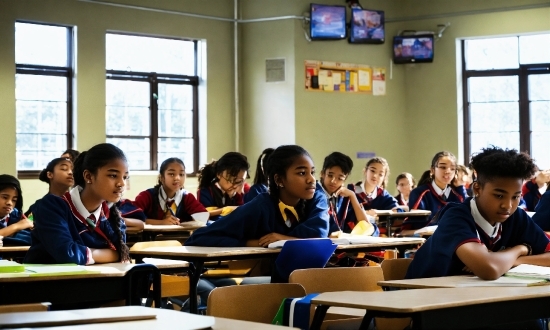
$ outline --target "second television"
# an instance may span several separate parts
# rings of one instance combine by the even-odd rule
[[[337,5],[324,5],[311,3],[310,8],[310,36],[312,40],[334,40],[345,39],[346,35],[346,7]]]
[[[433,62],[434,56],[434,38],[433,34],[424,34],[422,35],[395,36],[393,40],[393,60],[395,64],[414,63],[420,63]]]
[[[353,8],[351,12],[350,32],[349,41],[351,43],[382,44],[385,42],[384,11],[372,10],[356,8]]]

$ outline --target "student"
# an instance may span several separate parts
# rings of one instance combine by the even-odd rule
[[[367,220],[367,214],[358,200],[353,188],[353,184],[350,184],[347,189],[344,184],[353,167],[353,162],[350,157],[339,152],[333,152],[324,159],[320,182],[329,206],[330,226],[330,234],[341,232],[350,233],[359,221],[363,221],[366,229],[363,234],[368,235],[379,236],[378,228]]]
[[[266,168],[269,185],[269,192],[260,194],[251,201],[238,208],[230,214],[208,226],[195,231],[184,244],[190,246],[224,246],[228,247],[249,246],[261,246],[266,247],[275,241],[302,238],[320,238],[327,237],[329,228],[329,220],[327,200],[322,191],[316,191],[316,185],[314,165],[310,156],[304,148],[294,145],[279,146],[269,157]]]
[[[244,203],[248,202],[258,195],[268,191],[267,177],[264,171],[264,164],[268,156],[275,150],[272,148],[266,148],[258,158],[256,166],[256,170],[254,180],[254,184],[251,186],[249,191],[245,193],[244,198]]]
[[[418,187],[411,191],[409,199],[409,209],[412,210],[418,209],[431,211],[431,215],[428,217],[428,221],[419,221],[413,218],[408,218],[403,221],[401,234],[406,235],[411,233],[416,229],[426,226],[439,210],[449,202],[455,202],[459,203],[464,201],[466,197],[463,190],[456,191],[451,184],[456,174],[457,169],[456,164],[456,157],[451,153],[447,151],[440,151],[433,157],[430,169],[428,174],[424,173],[422,178],[419,183]]]
[[[368,161],[363,171],[363,182],[359,182],[354,186],[354,190],[360,203],[361,203],[367,214],[374,217],[376,216],[375,210],[392,210],[397,209],[398,204],[395,198],[388,193],[385,189],[390,171],[388,163],[385,158],[375,157]]]
[[[399,194],[393,197],[397,200],[399,207],[405,211],[409,210],[408,204],[410,193],[416,186],[416,182],[411,173],[403,172],[397,176],[396,181],[396,187],[399,192]]]
[[[47,164],[46,168],[41,171],[39,175],[39,180],[48,184],[49,186],[48,193],[58,196],[61,196],[69,190],[74,185],[73,170],[73,163],[67,158],[55,158]],[[33,221],[33,216],[32,211],[34,207],[33,203],[24,215]]]
[[[548,183],[550,180],[550,172],[546,171],[537,171],[536,175],[532,179],[525,182],[522,188],[522,197],[525,202],[525,211],[535,212],[536,207],[540,200],[542,195],[546,192]]]
[[[19,181],[14,177],[3,173],[0,177],[0,236],[3,236],[4,244],[7,245],[30,245],[30,234],[27,229],[33,228],[33,222],[28,219],[22,214],[21,210],[23,206],[23,202],[22,193]]]
[[[532,219],[542,230],[546,231],[550,231],[550,188],[542,196],[537,204],[535,208],[535,213],[532,217]]]
[[[193,195],[184,190],[185,178],[186,180],[185,166],[182,160],[176,157],[167,159],[160,165],[158,183],[154,187],[141,192],[135,199],[134,204],[145,212],[147,217],[146,224],[162,225],[181,224],[179,223],[193,220],[193,215],[202,212],[207,212],[204,206],[196,200]]]
[[[210,214],[210,220],[216,220],[221,216],[229,213],[238,206],[243,205],[244,184],[246,179],[249,166],[246,156],[236,152],[228,152],[222,156],[219,160],[211,162],[199,170],[199,188],[197,194],[197,198],[202,205],[207,209]]]
[[[457,173],[454,179],[452,184],[454,189],[455,189],[461,194],[462,194],[467,197],[469,196],[468,190],[470,189],[470,183],[471,185],[470,177],[470,173],[467,167],[463,165],[459,164],[457,166]]]
[[[60,197],[49,193],[36,203],[34,209],[34,220],[35,228],[32,232],[32,244],[25,258],[25,263],[74,263],[82,265],[120,261],[124,262],[129,261],[128,249],[125,243],[125,227],[115,203],[119,201],[124,190],[125,182],[128,177],[128,167],[125,155],[120,149],[111,144],[103,143],[95,146],[80,155],[74,163],[74,179],[77,186]],[[109,209],[108,203],[114,203]]]
[[[531,176],[535,170],[535,166],[529,155],[512,150],[505,150],[495,147],[483,149],[481,153],[473,156],[470,165],[477,173],[477,181],[473,183],[474,197],[468,199],[463,203],[449,203],[441,212],[438,228],[433,235],[420,247],[407,271],[406,278],[417,278],[447,276],[471,273],[485,280],[494,280],[508,271],[511,267],[525,263],[550,267],[550,241],[543,231],[534,223],[522,209],[518,208],[523,181]]]
[[[66,158],[70,160],[70,161],[74,163],[76,159],[80,154],[80,152],[74,149],[66,149],[68,150],[64,151],[60,158]]]

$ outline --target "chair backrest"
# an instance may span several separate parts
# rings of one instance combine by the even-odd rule
[[[289,283],[299,283],[305,288],[306,294],[313,293],[318,293],[340,291],[382,291],[381,287],[376,284],[384,279],[381,267],[373,267],[345,267],[323,268],[302,269],[293,271],[289,278]]]
[[[219,287],[212,290],[208,298],[207,307],[207,315],[226,318],[264,323],[271,323],[277,312],[284,298],[292,298],[305,296],[305,290],[300,284],[276,283],[269,283],[267,284],[256,284]]]
[[[20,304],[4,305],[0,306],[0,313],[26,312],[44,311],[48,311],[51,305],[48,301],[44,303],[38,303]]]
[[[384,280],[400,280],[404,279],[408,268],[412,260],[413,259],[407,258],[400,258],[396,259],[387,259],[382,261],[381,266],[384,276]]]
[[[182,245],[179,241],[175,240],[167,240],[165,241],[152,241],[136,242],[130,249],[130,251],[137,251],[142,250],[146,248],[153,247],[159,247],[178,246],[182,246]]]

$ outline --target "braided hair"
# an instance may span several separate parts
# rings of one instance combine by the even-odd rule
[[[180,159],[176,157],[172,157],[167,159],[162,162],[159,171],[159,176],[157,184],[153,187],[154,192],[153,195],[154,196],[153,201],[152,210],[152,214],[157,214],[157,211],[160,206],[159,204],[158,197],[160,190],[160,188],[162,185],[161,179],[164,175],[166,170],[170,164],[175,163],[181,164],[185,171],[185,166],[183,161]]]
[[[262,184],[267,185],[268,178],[267,177],[265,173],[265,164],[267,163],[267,159],[269,156],[274,150],[273,148],[265,148],[257,160],[255,175],[253,183],[256,184]]]
[[[275,174],[279,177],[285,177],[287,171],[298,157],[303,156],[311,157],[307,151],[298,145],[283,145],[274,150],[272,154],[269,157],[265,168],[264,169],[268,176],[269,192],[271,198],[275,205],[278,205],[280,196],[279,186],[277,184],[275,180]],[[305,219],[305,200],[301,199],[295,207],[296,210],[300,219]]]
[[[100,168],[115,160],[121,160],[126,161],[126,157],[121,149],[109,143],[103,143],[94,146],[87,151],[81,153],[76,159],[74,163],[74,169],[73,173],[75,184],[80,186],[85,190],[86,182],[84,175],[84,171],[87,170],[95,176]],[[130,260],[128,247],[125,243],[125,236],[121,229],[121,227],[124,221],[121,216],[116,204],[113,204],[109,210],[108,221],[118,239],[114,242],[112,242],[119,254],[120,260],[121,262]]]
[[[211,162],[200,169],[198,175],[199,185],[198,189],[207,188],[214,182],[218,181],[217,175],[221,174],[225,171],[227,171],[228,175],[233,177],[237,176],[240,171],[248,171],[250,166],[247,160],[247,157],[238,152],[228,152],[222,156],[219,160]]]

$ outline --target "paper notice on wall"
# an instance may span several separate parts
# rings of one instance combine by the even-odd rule
[[[373,95],[386,95],[386,72],[385,68],[373,68]]]
[[[336,85],[340,85],[342,81],[342,77],[341,73],[333,72],[333,77],[332,75],[333,80],[333,84]]]

